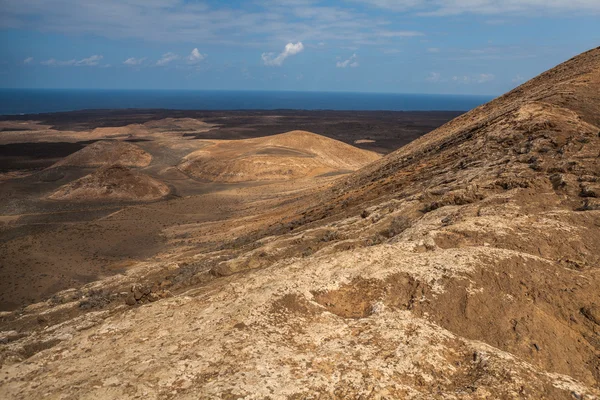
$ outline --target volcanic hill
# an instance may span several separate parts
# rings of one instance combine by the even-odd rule
[[[138,171],[132,170],[124,166],[117,164],[99,168],[91,174],[83,177],[60,187],[56,192],[49,196],[49,199],[65,201],[69,200],[86,201],[120,200],[133,201],[147,201],[159,199],[169,194],[170,190],[168,186],[157,180]]]
[[[178,168],[193,177],[214,182],[251,182],[312,177],[327,174],[346,173],[357,169],[380,158],[376,153],[360,149],[336,140],[305,131],[293,131],[282,134],[252,139],[218,141],[186,156]]]
[[[91,168],[114,164],[119,164],[126,167],[145,167],[149,165],[152,159],[152,156],[137,146],[133,144],[121,141],[97,141],[55,163],[52,167],[86,167]]]
[[[33,398],[42,394],[57,398],[171,398],[324,399],[475,398],[588,399],[600,397],[600,47],[575,57],[503,96],[460,117],[353,174],[287,198],[275,208],[272,203],[255,203],[231,222],[197,223],[163,232],[167,235],[185,232],[186,238],[203,237],[204,249],[185,247],[160,262],[145,261],[126,273],[55,295],[52,299],[2,316],[0,398]],[[236,232],[233,239],[224,236],[228,227]]]

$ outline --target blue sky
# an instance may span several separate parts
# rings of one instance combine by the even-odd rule
[[[500,94],[545,70],[581,52],[600,45],[600,0],[356,0],[334,1],[302,0],[209,1],[168,0],[0,0],[0,87],[57,88],[283,90],[472,94]]]

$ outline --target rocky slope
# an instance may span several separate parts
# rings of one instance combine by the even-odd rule
[[[30,398],[43,393],[51,398],[367,398],[522,398],[591,399],[600,396],[600,187],[600,49],[594,49],[562,64],[487,105],[478,108],[327,188],[287,203],[283,211],[263,209],[261,224],[236,220],[236,226],[253,226],[255,231],[196,253],[173,253],[169,262],[144,264],[126,274],[68,292],[19,312],[3,314],[1,397]]]

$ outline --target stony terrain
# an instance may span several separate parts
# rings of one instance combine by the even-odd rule
[[[47,301],[2,314],[0,398],[173,398],[322,399],[471,398],[591,399],[600,397],[600,47],[574,58],[497,99],[466,114],[352,174],[314,182],[310,179],[241,188],[247,201],[229,205],[227,218],[189,221],[162,230],[171,246],[157,257],[136,263],[120,273],[75,289],[60,292]],[[107,218],[143,220],[145,211],[131,207]],[[214,213],[224,201],[225,195],[215,198]]]

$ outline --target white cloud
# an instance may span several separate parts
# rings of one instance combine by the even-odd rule
[[[196,48],[194,48],[191,52],[187,59],[189,63],[196,63],[201,61],[207,56],[205,55],[200,53],[198,49]]]
[[[427,49],[427,52],[432,53],[439,53],[440,51],[440,49],[435,47],[432,47]]]
[[[94,55],[88,58],[85,58],[76,62],[75,65],[82,66],[94,66],[98,65],[101,60],[103,59],[103,55]]]
[[[345,68],[349,67],[354,68],[359,66],[356,53],[354,53],[351,57],[343,61],[339,61],[336,63],[336,67],[341,68]]]
[[[354,0],[352,1],[398,12],[413,12],[425,16],[440,16],[466,14],[497,15],[499,14],[528,15],[532,13],[543,14],[562,14],[566,13],[577,14],[588,12],[600,13],[600,1],[596,0],[505,0],[501,1],[495,0]]]
[[[486,73],[488,74],[480,74],[475,77],[475,81],[478,83],[484,83],[492,81],[495,79],[495,75],[490,73]]]
[[[129,66],[138,66],[142,64],[146,59],[147,58],[136,58],[132,57],[127,59],[122,63]]]
[[[291,42],[285,45],[284,51],[277,55],[276,57],[274,53],[263,53],[261,56],[264,64],[268,66],[281,66],[286,58],[293,55],[297,54],[303,51],[304,47],[301,41],[295,44]]]
[[[29,57],[23,60],[24,65],[25,64],[31,64],[34,60],[34,58],[33,57]]]
[[[370,15],[342,1],[333,6],[327,6],[321,1],[265,0],[251,1],[252,7],[246,7],[244,2],[232,6],[226,2],[175,0],[104,0],[100,1],[86,0],[0,0],[0,29],[18,29],[75,34],[90,34],[113,39],[132,38],[158,42],[189,42],[192,38],[198,44],[245,46],[272,46],[278,40],[302,40],[308,43],[332,43],[338,41],[351,42],[377,38],[377,31],[391,24],[384,17]]]
[[[179,59],[178,55],[171,52],[170,52],[163,54],[163,55],[156,63],[157,66],[165,66],[172,62],[173,61]]]
[[[404,31],[394,28],[408,19],[401,19],[389,12],[373,14],[369,8],[374,7],[415,15],[445,15],[472,14],[489,15],[488,20],[505,20],[512,15],[541,16],[548,14],[567,16],[600,13],[600,0],[359,0],[332,2],[304,0],[261,0],[250,2],[252,6],[232,6],[226,2],[174,0],[0,0],[0,30],[13,29],[63,33],[69,35],[95,35],[112,39],[134,38],[152,42],[189,42],[192,38],[197,44],[261,46],[270,45],[281,38],[287,41],[301,39],[307,43],[325,42],[332,47],[338,47],[343,41],[345,45],[370,44],[383,45],[394,38],[418,35],[416,31]]]
[[[486,83],[494,80],[496,75],[489,73],[482,73],[480,74],[473,75],[457,76],[453,76],[452,81],[463,84],[470,84],[474,83],[479,84]]]
[[[52,58],[48,60],[40,62],[42,65],[51,66],[98,66],[103,57],[102,55],[92,55],[92,56],[78,60],[74,59],[66,61],[62,61]]]
[[[441,74],[438,72],[431,72],[427,78],[426,77],[426,81],[431,82],[439,82],[441,78]]]
[[[519,74],[517,74],[515,78],[512,79],[512,82],[515,83],[521,83],[525,81],[525,78],[523,77]]]

